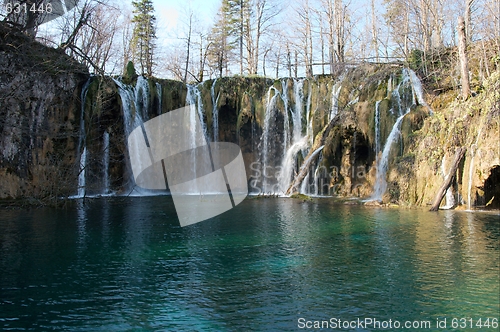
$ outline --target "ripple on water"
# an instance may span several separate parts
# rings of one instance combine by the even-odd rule
[[[172,204],[168,197],[93,200],[83,206],[77,204],[68,210],[11,211],[0,216],[0,321],[3,329],[104,330],[130,330],[153,329],[183,331],[288,330],[296,328],[298,318],[318,319],[364,317],[407,320],[452,316],[499,317],[499,231],[497,215],[469,214],[452,211],[433,213],[420,210],[401,210],[379,209],[333,204],[328,200],[305,202],[289,199],[247,200],[235,209],[208,221],[184,228],[179,227]]]

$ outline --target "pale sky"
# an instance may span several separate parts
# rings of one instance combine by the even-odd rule
[[[181,18],[183,12],[188,12],[190,6],[199,18],[199,19],[208,24],[214,22],[213,18],[217,11],[221,3],[221,0],[187,0],[183,1],[175,0],[153,0],[157,18],[158,30],[165,29],[171,31],[178,25],[180,16]]]

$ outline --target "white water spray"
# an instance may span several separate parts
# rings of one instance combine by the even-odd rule
[[[377,158],[380,151],[380,111],[379,106],[381,101],[376,101],[375,110],[375,151]]]
[[[211,98],[213,107],[212,110],[212,118],[213,136],[214,142],[218,142],[219,132],[219,121],[218,106],[220,94],[220,91],[215,97],[215,88],[217,80],[218,79],[215,79],[212,84],[211,89]]]
[[[442,209],[450,209],[454,207],[455,205],[455,201],[452,188],[451,187],[446,191],[445,200],[445,206],[442,207]],[[444,155],[442,160],[441,167],[441,172],[444,180],[445,179],[450,175],[446,171],[446,155]]]
[[[331,110],[329,118],[329,122],[330,121],[338,114],[339,106],[339,98],[342,87],[342,80],[340,80],[334,84],[332,91]]]
[[[277,98],[280,96],[279,92],[275,87],[270,87],[268,91],[266,108],[265,115],[262,138],[261,139],[263,145],[262,148],[262,159],[261,159],[263,178],[262,187],[262,191],[266,193],[272,192],[267,180],[268,176],[266,172],[269,167],[269,155],[270,145],[273,143],[270,141],[271,129],[271,119],[276,111]],[[271,92],[274,93],[271,98]]]
[[[80,160],[80,171],[78,179],[78,198],[83,198],[85,197],[86,185],[86,179],[85,175],[86,171],[87,155],[87,150],[86,146],[85,146],[81,155]]]
[[[400,137],[400,127],[404,117],[410,112],[411,108],[414,104],[410,105],[403,105],[400,96],[399,88],[407,88],[410,81],[411,70],[403,69],[403,78],[401,82],[393,92],[393,96],[397,105],[400,116],[397,119],[393,126],[384,146],[381,157],[377,160],[376,181],[374,188],[374,192],[371,198],[373,200],[382,200],[384,194],[387,188],[387,182],[386,177],[389,161],[389,157],[393,143]],[[405,110],[403,114],[403,109]]]
[[[79,165],[78,186],[78,190],[77,197],[81,198],[85,197],[86,185],[86,181],[85,172],[87,165],[87,153],[86,142],[85,119],[85,107],[88,90],[91,84],[92,78],[90,78],[85,84],[82,89],[81,96],[81,107],[80,130],[78,151],[82,151],[80,157]]]

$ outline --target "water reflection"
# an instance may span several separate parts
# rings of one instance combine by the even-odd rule
[[[236,208],[208,221],[184,228],[179,227],[172,201],[162,198],[90,200],[66,210],[5,211],[0,218],[0,322],[3,328],[37,328],[81,330],[112,330],[145,329],[222,331],[245,330],[293,330],[298,317],[317,319],[363,317],[411,319],[430,319],[446,316],[499,317],[499,226],[497,215],[443,211],[433,214],[426,211],[374,209],[333,204],[328,199],[309,202],[287,199],[248,200]]]

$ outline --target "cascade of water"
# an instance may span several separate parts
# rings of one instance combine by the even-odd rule
[[[204,119],[205,112],[202,100],[201,92],[198,87],[198,85],[187,84],[186,106],[189,106],[190,110],[190,128],[197,128],[197,120],[199,120],[201,125],[202,134],[208,143],[208,138],[206,125]],[[191,130],[191,146],[194,150],[197,146],[197,138],[199,134],[195,130]],[[188,191],[189,194],[198,193],[199,191],[198,187],[195,182]],[[196,155],[193,149],[192,159],[193,160],[192,165],[197,165]],[[194,168],[194,173],[196,177],[196,168]]]
[[[413,95],[412,93],[412,100],[411,102],[405,99],[406,100],[402,100],[400,92],[401,87],[402,88],[408,88],[408,87],[410,83],[410,79],[408,71],[404,68],[402,72],[403,76],[401,81],[397,86],[394,90],[393,90],[391,95],[392,103],[396,105],[397,110],[396,114],[401,115],[403,115],[403,110],[405,105],[409,104],[412,105],[414,104]],[[390,110],[393,115],[394,113],[394,107]]]
[[[205,112],[202,100],[201,90],[200,92],[198,85],[193,85],[187,84],[186,106],[190,106],[191,114],[191,125],[193,125],[197,115],[200,121],[204,136],[207,137],[207,130],[205,120]],[[193,145],[195,141],[193,137]],[[193,133],[194,136],[197,133]],[[190,128],[195,128],[194,126]]]
[[[378,154],[380,150],[380,111],[379,106],[381,101],[376,101],[375,110],[375,152],[377,157],[378,155]]]
[[[262,185],[262,191],[267,193],[272,191],[267,181],[269,176],[266,172],[269,167],[270,162],[269,159],[269,154],[270,146],[272,143],[270,139],[271,131],[271,120],[276,108],[277,98],[280,95],[278,90],[274,87],[270,87],[267,94],[267,101],[264,122],[263,131],[261,141],[263,145],[261,149],[262,153],[262,157],[261,162],[263,178]],[[271,97],[271,91],[275,93]]]
[[[339,103],[339,98],[342,87],[342,79],[339,79],[334,85],[332,91],[331,110],[329,118],[329,122],[330,121],[338,114]]]
[[[388,80],[387,87],[387,97],[391,97],[390,96],[394,88],[393,83],[393,78],[392,74],[391,74]]]
[[[136,86],[127,85],[118,80],[114,79],[115,84],[117,84],[119,93],[122,103],[123,119],[126,142],[134,129],[143,125],[144,121],[146,121],[148,117],[149,101],[149,84],[147,79],[141,76],[137,80]],[[141,162],[141,158],[137,157],[134,161]],[[140,147],[136,147],[135,151],[139,151]],[[142,189],[139,195],[143,194]],[[135,144],[139,144],[136,140]],[[130,158],[134,158],[134,156],[130,156]],[[147,168],[145,166],[141,169]]]
[[[156,85],[156,89],[158,98],[158,114],[156,115],[161,115],[162,113],[163,100],[162,99],[162,88],[161,84],[157,82],[155,85]]]
[[[413,103],[416,104],[422,105],[428,107],[431,113],[432,115],[433,113],[429,106],[425,101],[424,97],[423,96],[423,90],[421,82],[416,74],[413,70],[409,69],[408,70],[409,74],[409,78],[410,78],[413,91],[413,96],[414,100]]]
[[[455,204],[455,200],[453,194],[452,188],[450,187],[447,191],[445,197],[446,205],[442,208],[445,209],[452,209]],[[445,179],[450,175],[446,173],[446,155],[444,155],[442,160],[441,167],[441,172],[444,179]]]
[[[323,158],[323,154],[321,153],[317,164],[318,166],[315,171],[314,178],[314,194],[315,196],[319,196],[319,184],[321,169],[321,165]]]
[[[293,131],[293,143],[295,143],[302,139],[302,121],[303,99],[304,95],[303,91],[304,79],[294,80],[294,99],[295,103],[292,111]]]
[[[410,112],[412,105],[403,104],[400,95],[399,89],[403,88],[407,89],[410,81],[409,76],[409,70],[403,69],[403,77],[401,82],[393,93],[393,96],[397,98],[395,102],[397,103],[398,109],[400,115],[393,126],[384,146],[381,157],[377,160],[376,179],[374,188],[374,192],[371,199],[376,200],[381,200],[387,188],[386,174],[388,169],[390,151],[393,143],[396,141],[400,134],[400,127],[404,116]]]
[[[149,103],[150,89],[148,80],[144,76],[139,76],[137,80],[135,91],[135,102],[137,115],[139,120],[141,124],[148,119],[148,111]]]
[[[304,179],[301,185],[300,191],[298,191],[302,194],[308,195],[309,193],[309,189],[310,173],[307,173],[307,174]]]
[[[294,176],[295,176],[294,172],[297,164],[297,154],[304,149],[308,148],[308,140],[306,135],[302,139],[295,143],[287,150],[284,158],[282,164],[278,179],[280,190],[284,193],[288,189]]]
[[[186,106],[190,106],[190,128],[196,128],[196,120],[197,112],[196,103],[197,99],[196,97],[195,86],[187,84]],[[191,145],[192,149],[196,147],[195,141],[196,143],[196,133],[194,130],[190,133],[192,134]]]
[[[302,136],[302,120],[303,100],[304,96],[303,89],[304,79],[299,80],[294,80],[294,105],[291,110],[293,124],[292,135],[292,143],[291,147],[284,151],[285,154],[282,160],[281,166],[281,170],[279,174],[278,181],[280,189],[283,193],[287,190],[293,180],[295,171],[297,164],[297,156],[299,152],[306,152],[310,145],[309,135]],[[286,108],[288,105],[288,98],[284,98],[285,104]],[[287,93],[288,89],[282,89]],[[289,128],[285,127],[285,131]],[[307,114],[310,111],[306,111]]]
[[[78,179],[78,197],[81,198],[85,197],[86,185],[86,179],[85,175],[86,171],[87,155],[87,150],[86,146],[84,146],[83,151],[80,157],[80,171]]]
[[[317,156],[323,149],[324,147],[324,145],[322,145],[311,154],[304,162],[302,167],[304,167],[309,164],[311,160]],[[301,169],[302,171],[302,168]]]
[[[109,169],[110,154],[109,153],[109,133],[105,130],[103,137],[103,158],[102,162],[103,168],[103,183],[104,185],[103,190],[103,194],[107,194],[110,192]]]
[[[391,147],[394,142],[400,134],[399,128],[402,121],[405,115],[401,115],[397,120],[393,127],[391,132],[387,140],[383,150],[382,155],[377,164],[376,177],[376,181],[373,196],[372,194],[372,199],[377,200],[381,200],[387,188],[386,175],[388,167],[389,157]]]
[[[143,102],[146,101],[147,103],[147,93],[144,97],[144,86],[140,87],[139,83],[140,81],[142,86],[145,80],[145,79],[138,80],[135,88],[131,86],[125,84],[117,80],[114,80],[118,87],[118,91],[122,102],[122,109],[124,116],[124,126],[126,139],[134,129],[139,126],[143,124],[143,120],[141,115],[143,107],[148,105]]]
[[[472,185],[474,168],[475,150],[474,150],[477,146],[477,144],[473,144],[470,149],[471,158],[470,163],[469,170],[468,185],[467,198],[467,202],[468,210],[472,210]]]
[[[468,210],[471,210],[472,206],[472,186],[474,170],[474,165],[477,148],[482,131],[482,125],[481,127],[478,131],[478,135],[477,135],[475,143],[471,145],[470,151],[471,159],[469,167],[468,191],[467,193],[468,203]]]
[[[307,135],[309,138],[309,143],[311,147],[313,144],[314,139],[313,130],[313,117],[311,114],[311,106],[312,86],[312,82],[308,81],[309,85],[308,94],[306,109],[306,117],[307,127],[306,132],[307,130]]]
[[[85,171],[87,164],[86,134],[85,127],[85,108],[86,100],[88,92],[92,79],[91,77],[85,84],[82,89],[81,96],[81,106],[80,129],[78,148],[78,151],[82,151],[80,155],[79,165],[78,188],[78,192],[77,197],[81,198],[85,197],[86,183]]]
[[[220,95],[220,91],[217,95],[217,97],[215,97],[215,87],[217,80],[218,79],[215,79],[212,84],[211,89],[211,98],[213,107],[212,114],[213,132],[213,136],[214,142],[218,142],[219,133],[219,129],[218,124],[219,126],[218,113],[218,104]]]
[[[289,113],[289,106],[288,87],[288,83],[289,79],[282,79],[281,81],[282,85],[282,89],[281,98],[284,104],[284,109],[283,113],[284,117],[284,128],[283,132],[284,136],[283,144],[283,148],[284,158],[288,147],[290,138],[289,134],[290,128],[288,111]]]

